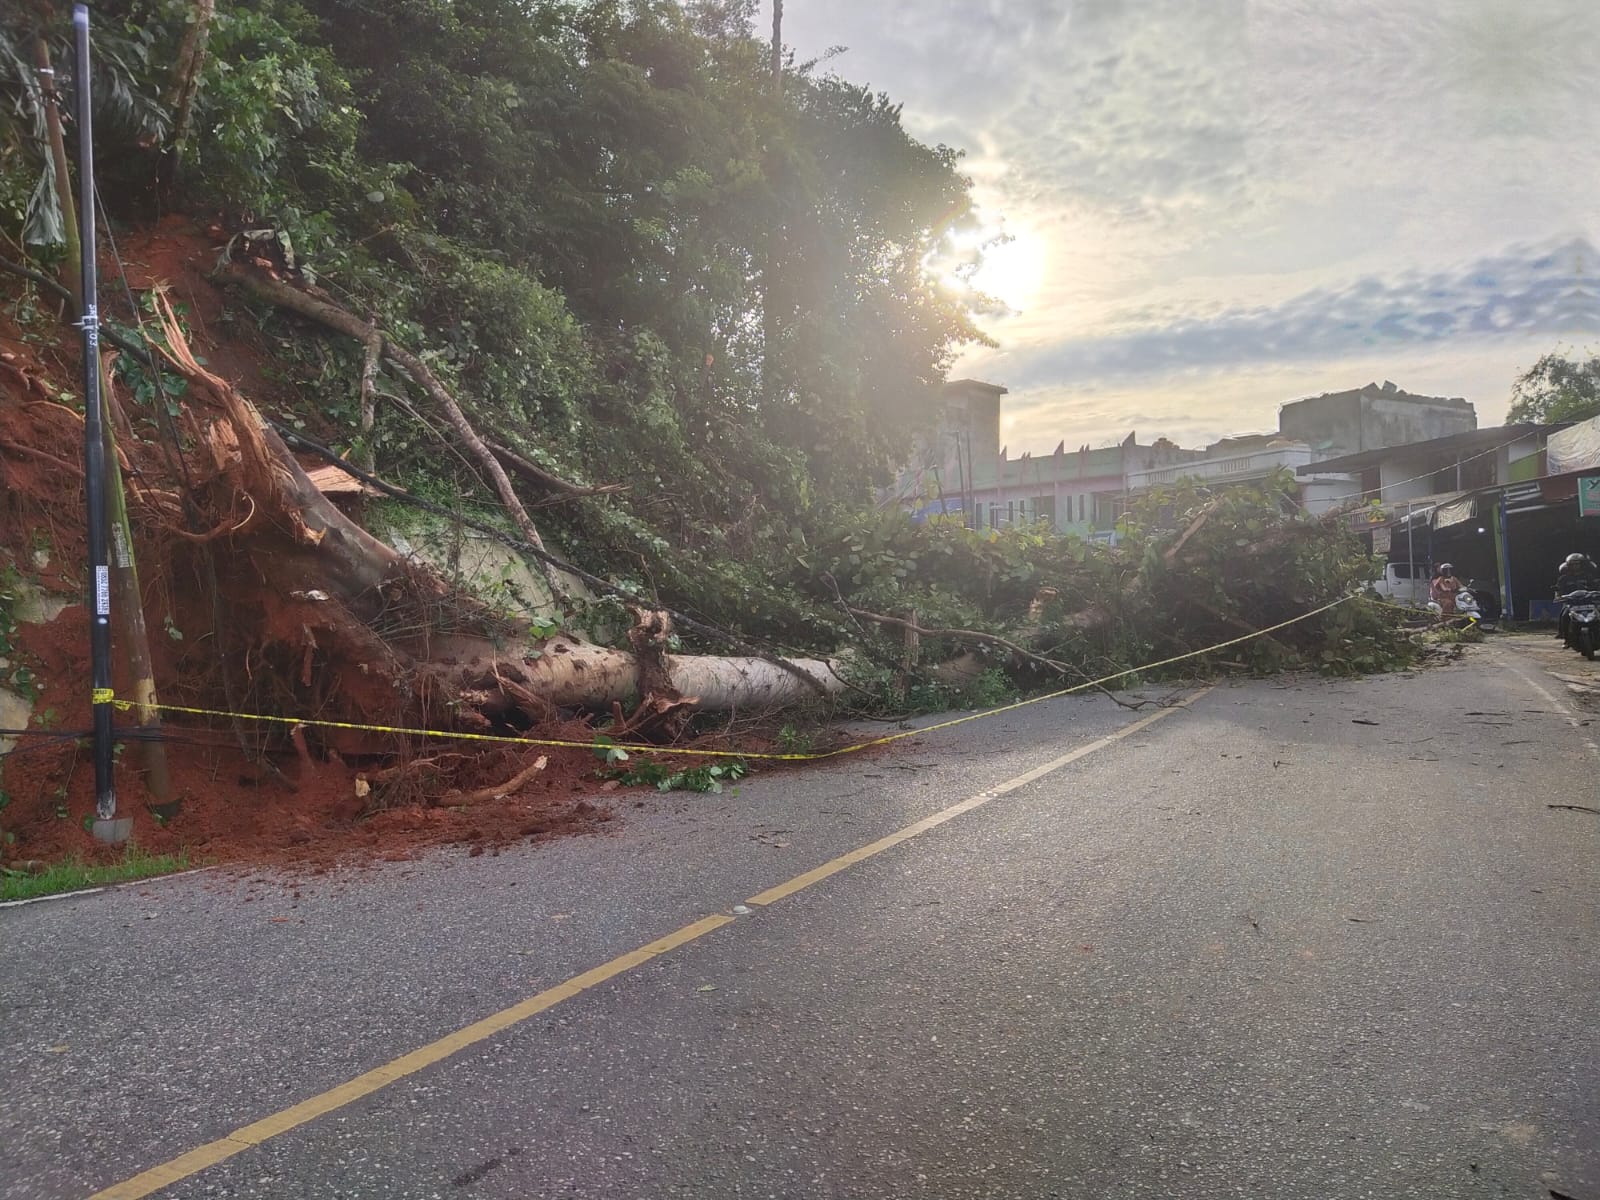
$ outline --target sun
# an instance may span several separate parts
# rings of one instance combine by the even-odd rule
[[[924,262],[930,274],[942,287],[962,297],[986,297],[1013,312],[1025,311],[1036,301],[1044,280],[1047,262],[1043,240],[1032,233],[997,227],[978,227],[951,232]]]
[[[984,248],[978,270],[972,275],[972,284],[977,291],[994,297],[1012,311],[1026,311],[1037,299],[1045,278],[1047,257],[1042,239],[1028,234],[1018,233]]]

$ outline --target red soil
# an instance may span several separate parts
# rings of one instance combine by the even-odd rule
[[[120,752],[116,776],[120,816],[134,817],[133,839],[148,853],[186,852],[193,861],[269,863],[319,871],[336,864],[408,858],[430,844],[469,843],[477,853],[521,840],[594,830],[612,819],[607,807],[595,802],[602,789],[593,753],[582,750],[497,749],[475,754],[447,787],[414,767],[415,786],[400,806],[372,812],[372,797],[358,796],[357,778],[382,768],[334,760],[301,764],[293,754],[271,753],[282,780],[246,759],[225,721],[208,725],[167,723],[167,758],[180,811],[164,822],[150,810],[140,774],[140,746],[132,742]],[[4,765],[4,786],[11,798],[0,819],[17,842],[4,853],[7,860],[113,859],[121,852],[96,842],[86,827],[94,812],[93,772],[88,750],[75,742],[30,735]],[[82,607],[72,607],[50,624],[22,626],[22,655],[46,682],[32,728],[38,736],[55,729],[81,731],[89,725],[86,619]],[[513,794],[466,804],[459,793],[507,781],[542,752],[548,766]],[[592,734],[575,722],[549,735],[586,741]],[[452,743],[442,740],[419,751],[419,758],[451,751]]]

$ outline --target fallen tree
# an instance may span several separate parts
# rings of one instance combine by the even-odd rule
[[[512,621],[403,556],[348,517],[314,486],[284,442],[243,394],[197,362],[169,303],[158,301],[169,366],[189,381],[194,399],[186,410],[195,442],[207,449],[208,474],[196,482],[200,503],[213,516],[215,542],[229,551],[219,569],[223,590],[258,596],[259,617],[230,640],[248,645],[246,656],[277,665],[279,683],[292,689],[293,712],[331,712],[338,720],[484,731],[530,728],[572,708],[614,712],[634,704],[619,726],[633,735],[677,731],[692,711],[762,710],[838,693],[844,684],[825,660],[671,654],[671,618],[639,607],[630,651],[594,644],[566,635],[532,639]]]

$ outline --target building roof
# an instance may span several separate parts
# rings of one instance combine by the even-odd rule
[[[1423,441],[1407,443],[1318,461],[1298,469],[1298,474],[1358,472],[1395,458],[1446,453],[1468,453],[1483,451],[1520,440],[1555,427],[1533,423],[1523,423],[1467,431]]]
[[[974,379],[947,380],[943,386],[947,390],[967,390],[984,392],[994,396],[999,396],[1008,394],[1009,389],[1004,386]]]
[[[1338,392],[1326,392],[1317,396],[1305,397],[1286,402],[1279,409],[1309,404],[1330,399],[1341,399],[1365,395],[1406,403],[1427,404],[1462,409],[1472,409],[1473,405],[1463,398],[1434,396],[1410,393],[1387,380],[1382,384],[1371,382],[1361,387]]]

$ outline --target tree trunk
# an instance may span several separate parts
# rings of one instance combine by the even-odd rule
[[[215,0],[196,0],[174,67],[173,78],[166,99],[173,121],[163,172],[165,185],[171,187],[177,182],[182,170],[185,144],[188,136],[201,73],[205,62],[207,41],[215,11]]]
[[[65,254],[59,270],[63,286],[71,293],[77,315],[83,312],[82,282],[81,277],[82,249],[78,231],[78,221],[62,128],[58,90],[47,44],[42,36],[34,40],[34,61],[43,98],[49,155],[56,193],[61,212],[64,231]]]
[[[134,555],[123,477],[119,465],[114,429],[117,423],[114,418],[103,423],[107,477],[106,492],[112,547],[111,578],[114,594],[113,611],[128,664],[136,724],[149,734],[140,747],[146,789],[157,807],[165,811],[175,801],[164,743],[160,740],[161,720],[138,571]],[[102,394],[113,413],[119,409],[102,362]]]

